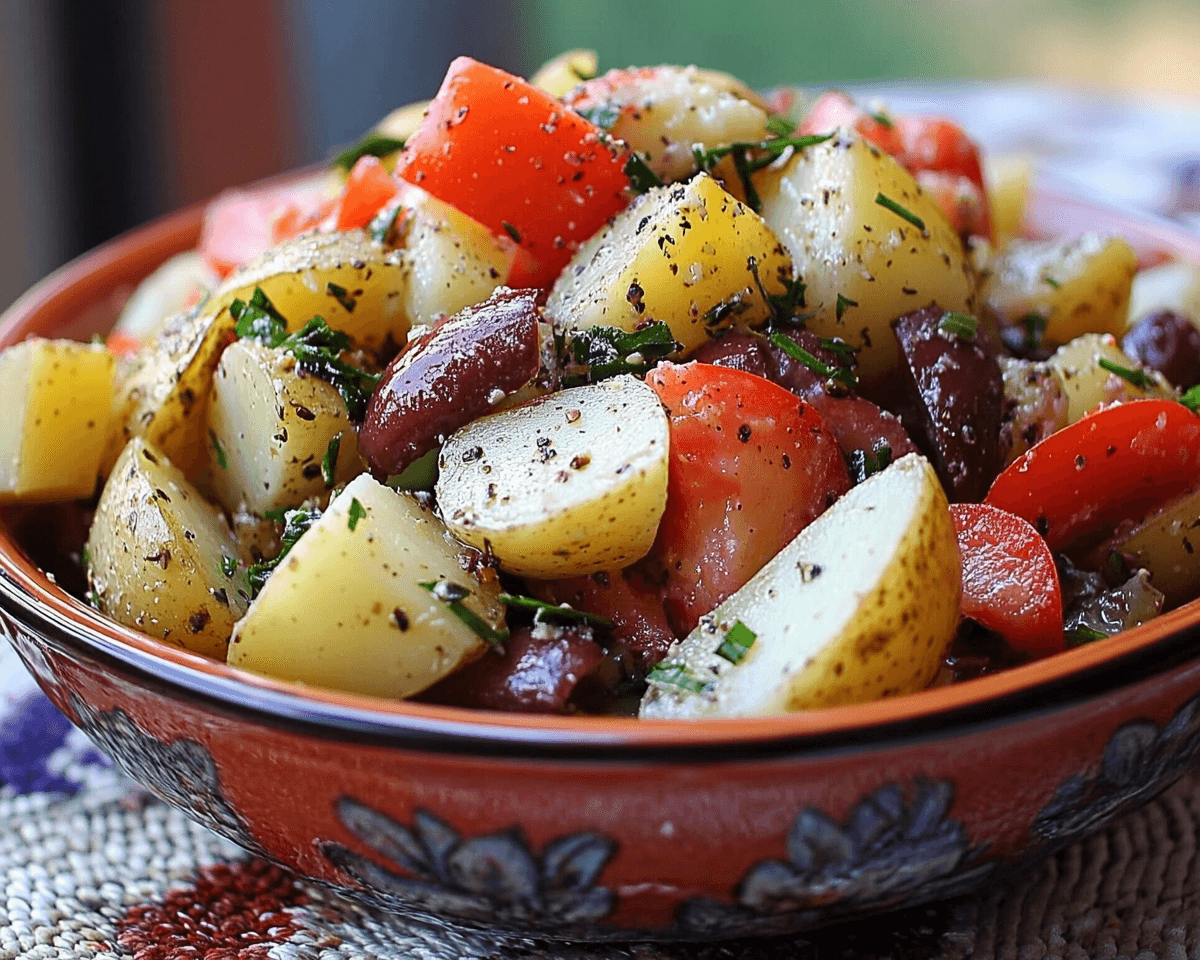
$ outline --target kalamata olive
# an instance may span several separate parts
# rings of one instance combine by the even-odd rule
[[[369,402],[359,437],[359,450],[376,475],[395,475],[436,446],[441,438],[493,410],[497,401],[531,381],[539,372],[539,318],[536,290],[516,290],[500,287],[484,301],[440,322],[413,342],[389,365]]]
[[[897,411],[910,436],[931,461],[951,501],[972,502],[981,500],[1004,462],[1000,433],[1004,403],[1003,382],[999,365],[986,340],[968,328],[971,324],[933,304],[895,319],[891,325],[900,347],[900,382],[902,392]]]
[[[1167,309],[1146,317],[1126,333],[1121,343],[1122,349],[1128,356],[1160,372],[1175,386],[1185,390],[1200,382],[1200,331],[1186,316]]]

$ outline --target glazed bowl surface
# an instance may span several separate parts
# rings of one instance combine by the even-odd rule
[[[710,939],[783,933],[962,893],[1005,871],[1019,870],[1164,789],[1194,761],[1200,745],[1200,601],[1117,637],[970,682],[897,699],[763,720],[641,721],[628,718],[532,717],[378,700],[255,677],[160,643],[99,616],[37,568],[29,536],[19,543],[11,525],[0,527],[0,628],[50,698],[133,778],[219,833],[304,877],[394,915],[485,927],[497,932],[579,940]],[[32,335],[85,337],[110,325],[134,285],[167,257],[196,243],[203,210],[193,207],[116,239],[43,280],[0,318],[0,347]],[[1200,262],[1200,239],[1168,224],[1040,184],[1032,201],[1032,228],[1048,234],[1094,229],[1122,233],[1143,256],[1172,255]]]

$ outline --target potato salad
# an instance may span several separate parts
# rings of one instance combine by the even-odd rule
[[[763,96],[722,72],[666,65],[598,72],[594,54],[573,50],[526,80],[469,58],[455,59],[433,101],[401,107],[318,174],[223,194],[209,206],[199,244],[146,279],[103,344],[31,339],[0,352],[0,504],[57,504],[85,521],[62,551],[79,576],[80,592],[100,613],[163,642],[262,676],[374,696],[509,711],[631,714],[659,718],[767,715],[909,694],[1099,641],[1200,594],[1200,268],[1179,262],[1144,268],[1120,236],[1030,237],[1021,228],[1029,170],[985,164],[972,140],[952,121],[783,88]]]

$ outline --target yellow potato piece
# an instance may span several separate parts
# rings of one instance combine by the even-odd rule
[[[958,624],[962,574],[955,528],[943,490],[927,460],[912,453],[852,489],[810,525],[739,590],[704,618],[689,636],[672,647],[667,657],[653,672],[639,712],[642,717],[746,716],[766,715],[873,700],[924,689],[937,672]],[[733,630],[733,637],[754,637],[741,661],[716,653]]]
[[[802,150],[781,167],[768,167],[753,177],[762,201],[762,216],[791,251],[797,278],[806,284],[804,311],[809,329],[824,337],[839,337],[858,350],[858,375],[868,389],[886,379],[898,362],[898,346],[889,325],[894,318],[934,303],[949,311],[974,312],[974,278],[959,238],[935,202],[894,159],[853,134],[841,130],[829,140]],[[898,207],[922,225],[918,226],[891,207]]]
[[[40,502],[91,497],[97,488],[112,410],[114,360],[103,346],[34,338],[0,352],[0,488],[0,502]]]
[[[586,49],[571,49],[560,54],[543,64],[530,78],[530,84],[549,93],[555,97],[561,97],[581,82],[596,75],[598,68],[598,56],[595,51]]]
[[[1059,348],[1045,363],[1058,379],[1067,402],[1066,424],[1074,423],[1101,403],[1148,398],[1174,399],[1178,392],[1156,371],[1144,367],[1124,353],[1110,334],[1089,333],[1080,336]],[[1149,385],[1144,387],[1115,372],[1113,366],[1149,378]],[[1100,366],[1103,359],[1110,367]]]
[[[613,223],[584,244],[554,284],[546,304],[546,314],[559,329],[578,330],[604,325],[630,331],[649,319],[666,322],[686,355],[734,321],[752,326],[766,321],[773,311],[765,294],[782,295],[792,276],[791,258],[777,237],[758,215],[725,191],[707,174],[700,174],[688,183],[654,188],[614,218]]]

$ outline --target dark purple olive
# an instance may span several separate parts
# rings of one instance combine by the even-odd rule
[[[1185,390],[1200,382],[1200,332],[1187,317],[1172,311],[1161,311],[1144,318],[1126,334],[1121,343],[1122,349],[1128,356],[1161,373],[1174,385]]]
[[[539,314],[536,290],[514,290],[502,287],[481,303],[439,321],[434,328],[414,341],[388,366],[368,404],[359,439],[360,451],[376,475],[397,475],[460,427],[492,411],[498,399],[530,382],[539,372]]]
[[[1004,403],[1003,383],[1000,368],[986,340],[972,329],[970,319],[933,305],[899,317],[891,325],[899,344],[901,393],[897,410],[908,433],[933,464],[951,502],[980,502],[1004,463],[1000,432]]]

